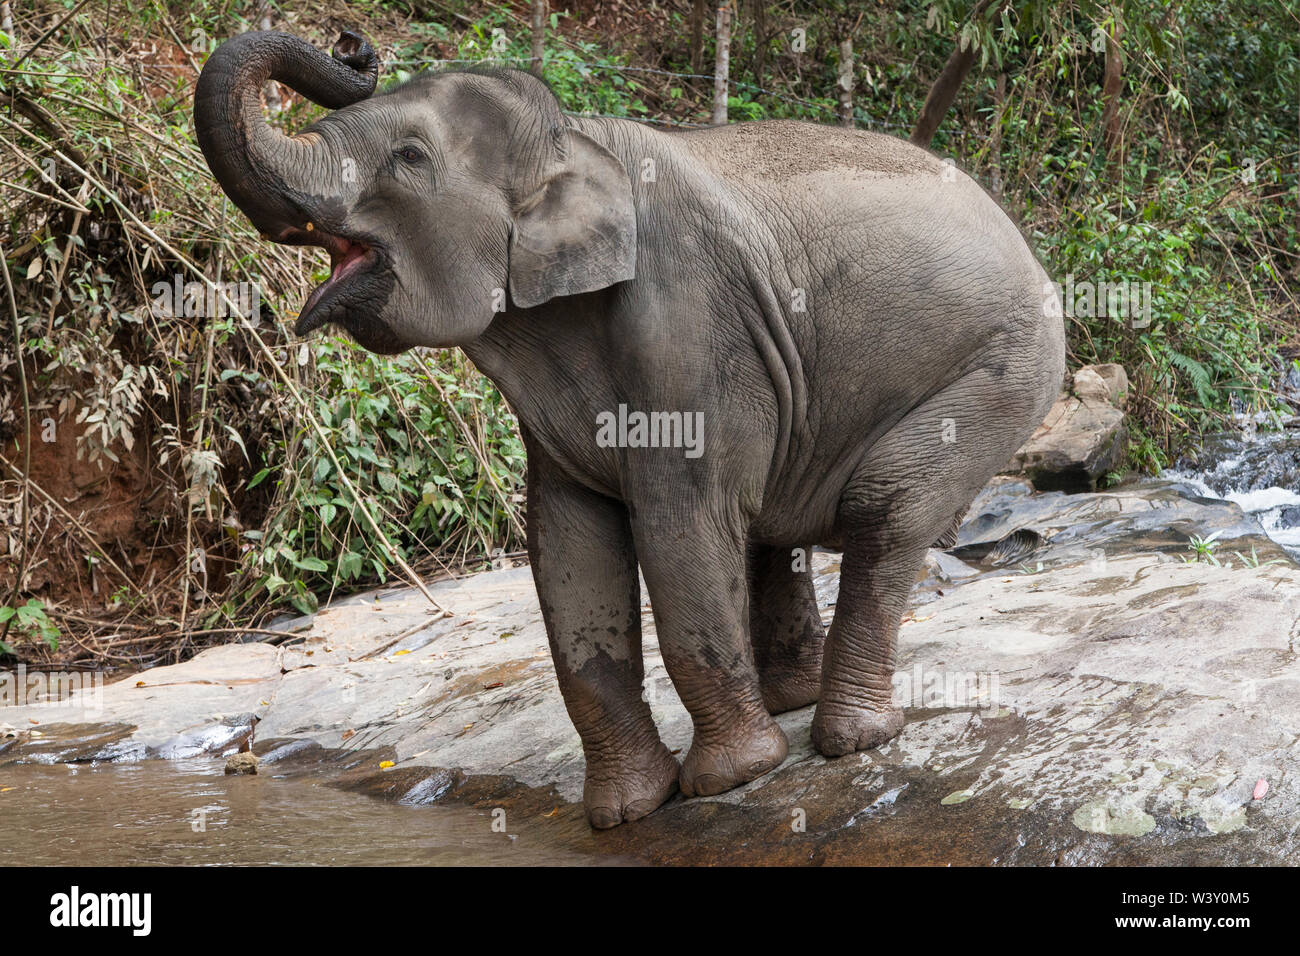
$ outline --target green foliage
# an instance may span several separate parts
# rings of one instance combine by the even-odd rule
[[[1252,545],[1251,551],[1249,557],[1240,551],[1234,551],[1234,553],[1241,561],[1244,567],[1255,569],[1277,565],[1288,566],[1290,562],[1277,558],[1265,561],[1260,558],[1254,545]]]
[[[0,627],[8,625],[10,637],[15,633],[22,637],[41,641],[50,651],[57,650],[60,634],[58,628],[51,622],[46,612],[44,602],[34,598],[17,607],[0,606]],[[4,640],[0,640],[0,654],[14,654],[14,646]]]
[[[468,560],[518,540],[510,524],[523,478],[524,452],[512,417],[498,393],[454,352],[436,366],[415,352],[389,359],[369,354],[342,337],[312,342],[313,369],[324,385],[313,408],[328,437],[330,448],[365,500],[353,502],[331,458],[312,431],[304,426],[284,434],[265,455],[265,464],[249,479],[249,491],[267,482],[275,486],[281,505],[261,528],[243,531],[244,579],[254,595],[263,590],[275,598],[285,598],[306,614],[315,609],[318,594],[373,581],[385,582],[390,574],[390,555],[357,510],[367,506],[393,547],[412,565],[436,553]]]
[[[1183,563],[1194,563],[1203,562],[1219,567],[1221,563],[1216,553],[1219,543],[1216,539],[1223,533],[1221,529],[1205,537],[1194,535],[1189,537],[1189,547],[1190,557],[1182,556]]]

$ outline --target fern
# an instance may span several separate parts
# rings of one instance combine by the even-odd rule
[[[1212,406],[1217,396],[1213,386],[1211,374],[1205,365],[1190,357],[1171,348],[1168,352],[1171,363],[1186,374],[1202,405]]]

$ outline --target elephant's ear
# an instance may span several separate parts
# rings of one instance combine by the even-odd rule
[[[610,151],[573,128],[564,129],[564,158],[549,178],[515,213],[509,248],[509,279],[511,300],[520,308],[535,307],[553,298],[594,291],[634,277],[636,262],[636,218],[628,172]]]

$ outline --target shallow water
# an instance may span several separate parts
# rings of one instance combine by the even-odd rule
[[[197,759],[97,765],[9,765],[0,767],[0,866],[79,865],[454,865],[612,864],[620,861],[602,854],[580,855],[554,845],[532,820],[493,833],[491,812],[453,805],[403,806],[300,778],[278,778],[274,775],[226,776],[220,760]]]

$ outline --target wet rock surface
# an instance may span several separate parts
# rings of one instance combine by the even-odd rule
[[[1085,864],[1106,863],[1279,863],[1300,861],[1300,578],[1295,566],[1235,504],[1179,494],[1176,484],[1160,483],[1111,494],[1034,494],[1024,482],[1000,481],[977,500],[951,553],[934,552],[901,631],[896,694],[908,717],[902,735],[879,750],[826,761],[810,747],[811,707],[778,717],[791,743],[790,757],[773,773],[719,797],[674,800],[642,821],[596,835],[587,828],[580,805],[584,760],[555,683],[530,572],[524,567],[434,585],[434,594],[455,616],[437,619],[414,590],[377,591],[324,608],[284,645],[232,644],[100,689],[98,702],[0,709],[0,765],[234,754],[252,739],[262,775],[302,775],[409,805],[457,805],[496,810],[568,859],[575,855],[669,863]],[[690,721],[663,669],[646,606],[646,692],[666,745],[684,753],[691,739]],[[1188,534],[1222,528],[1221,542],[1256,548],[1262,567],[1183,563]],[[815,554],[819,595],[828,617],[837,598],[838,554]]]

